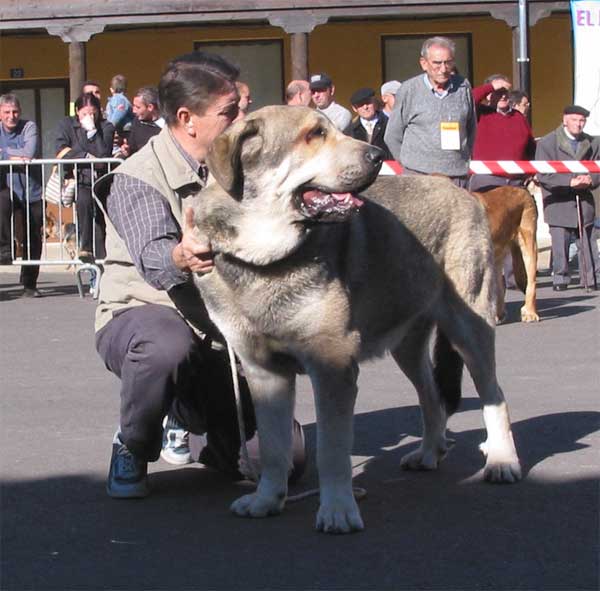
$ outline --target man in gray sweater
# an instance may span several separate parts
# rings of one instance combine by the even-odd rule
[[[455,43],[446,37],[433,37],[425,41],[421,51],[420,64],[425,73],[410,79],[403,83],[396,96],[396,102],[388,123],[384,139],[394,157],[403,167],[406,174],[427,174],[436,173],[446,175],[458,186],[466,187],[469,164],[476,131],[476,117],[470,84],[466,79],[453,73],[455,68]]]

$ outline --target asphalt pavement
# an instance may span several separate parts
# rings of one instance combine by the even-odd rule
[[[44,299],[22,299],[16,269],[0,273],[0,382],[1,504],[0,587],[3,591],[46,590],[358,590],[598,590],[599,490],[600,295],[573,286],[563,293],[552,292],[547,273],[539,277],[538,305],[542,322],[523,325],[518,319],[522,296],[511,290],[508,295],[508,321],[497,329],[497,373],[509,403],[516,442],[524,469],[524,481],[515,485],[493,485],[482,482],[483,462],[477,447],[484,437],[479,401],[469,378],[465,379],[462,405],[449,424],[455,447],[436,473],[413,473],[399,470],[400,457],[416,447],[421,428],[415,391],[389,358],[362,366],[356,414],[354,456],[355,484],[368,490],[361,507],[367,530],[347,537],[315,533],[316,497],[288,505],[281,516],[260,520],[242,519],[229,514],[229,504],[248,489],[196,464],[180,469],[160,461],[150,466],[151,496],[144,500],[118,501],[108,498],[104,490],[113,433],[118,419],[118,380],[103,367],[93,345],[94,299],[79,297],[73,274],[43,268],[39,283]],[[299,378],[297,416],[305,426],[309,452],[309,472],[290,492],[298,493],[318,484],[314,466],[315,420],[311,391],[305,378]]]

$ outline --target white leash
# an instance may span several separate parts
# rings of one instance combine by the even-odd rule
[[[256,485],[260,478],[249,456],[246,440],[246,434],[237,368],[236,362],[235,353],[231,345],[227,341],[227,347],[234,390],[241,445],[240,448],[242,459],[245,463],[247,467],[247,476],[252,484]],[[296,502],[312,496],[318,495],[320,491],[317,487],[292,496],[287,496],[287,502]],[[366,489],[359,487],[353,487],[354,497],[358,500],[362,500],[366,495]]]

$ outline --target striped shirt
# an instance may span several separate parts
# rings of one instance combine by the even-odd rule
[[[187,282],[191,274],[178,269],[172,260],[172,251],[181,240],[182,230],[174,216],[167,201],[158,190],[140,180],[125,174],[119,174],[117,169],[107,200],[107,213],[118,234],[124,241],[136,268],[146,282],[156,289],[168,291],[173,287]],[[206,166],[199,163],[188,154],[174,138],[172,139],[191,168],[198,172],[202,183],[189,185],[189,194],[197,192],[204,188],[208,174]]]

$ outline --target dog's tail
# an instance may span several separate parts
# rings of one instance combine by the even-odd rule
[[[436,337],[433,354],[434,368],[433,372],[435,381],[448,416],[452,415],[459,407],[461,396],[461,389],[463,369],[464,363],[462,358],[452,345],[446,336],[437,328]]]

